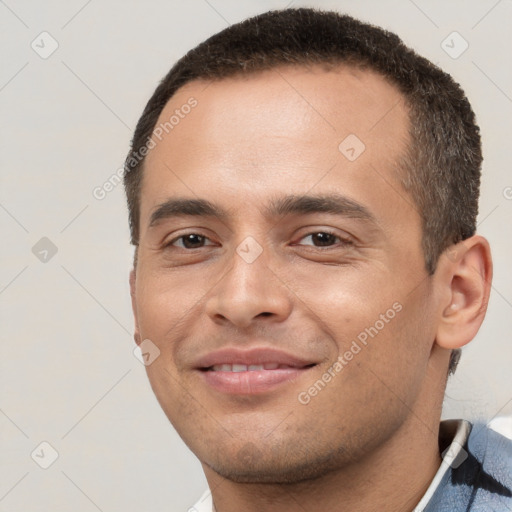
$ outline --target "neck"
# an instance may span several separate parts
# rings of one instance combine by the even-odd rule
[[[395,433],[392,437],[371,453],[356,462],[313,480],[284,485],[280,484],[236,483],[222,477],[206,466],[203,466],[212,494],[216,512],[233,512],[243,510],[247,512],[290,512],[298,510],[329,510],[335,512],[368,512],[378,510],[382,512],[411,512],[426,491],[441,463],[438,445],[439,422],[424,422],[414,414],[410,414],[408,418]]]

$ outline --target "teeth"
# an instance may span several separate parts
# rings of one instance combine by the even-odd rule
[[[281,365],[277,363],[265,363],[263,364],[254,364],[250,365],[238,364],[225,364],[215,365],[211,367],[212,371],[235,372],[255,371],[272,370],[290,368],[292,367],[285,365]]]

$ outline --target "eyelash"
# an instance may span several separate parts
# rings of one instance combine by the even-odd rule
[[[353,245],[353,241],[347,238],[344,238],[328,230],[321,230],[319,231],[315,231],[308,233],[299,239],[302,240],[316,234],[325,234],[330,235],[339,240],[338,244],[344,246],[348,246]],[[211,240],[206,236],[196,232],[191,232],[179,236],[173,239],[164,245],[164,248],[168,248],[172,247],[174,243],[187,237],[191,235],[196,235],[206,240]],[[317,246],[308,244],[307,247],[319,248],[328,249],[332,249],[335,245],[325,246]],[[178,247],[188,251],[205,247],[206,246],[202,246],[192,249],[184,247]],[[302,245],[300,244],[292,244],[295,245]]]
[[[333,236],[335,239],[339,240],[338,244],[344,246],[348,246],[353,244],[352,240],[348,239],[349,238],[344,238],[329,230],[323,230],[319,231],[314,231],[307,234],[303,236],[300,240],[311,236],[317,234],[325,234]],[[321,246],[307,245],[310,247],[327,249],[331,248],[335,248],[335,245],[327,246]]]

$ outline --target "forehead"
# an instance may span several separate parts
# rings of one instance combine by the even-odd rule
[[[255,128],[261,128],[261,120],[270,121],[276,130],[283,129],[288,133],[290,129],[288,119],[290,115],[307,115],[319,122],[323,119],[326,128],[341,130],[343,126],[363,133],[370,129],[387,111],[386,106],[393,105],[403,99],[398,89],[380,74],[371,70],[344,65],[340,65],[328,70],[317,65],[312,67],[286,66],[211,81],[195,80],[180,88],[169,101],[161,113],[157,125],[166,121],[192,96],[200,101],[202,115],[214,117],[223,120],[242,121],[237,115],[241,113],[237,107],[238,102],[244,103],[245,111],[242,119],[248,126],[256,122]],[[407,122],[406,113],[402,107],[402,120]],[[216,128],[228,129],[230,124]],[[283,118],[281,114],[287,112],[287,117]],[[397,116],[391,116],[391,122]]]
[[[219,151],[228,158],[238,151],[248,157],[257,155],[258,159],[266,158],[273,150],[286,151],[291,143],[314,144],[318,149],[330,148],[329,154],[339,150],[338,145],[348,134],[356,135],[369,150],[392,157],[404,147],[408,137],[409,120],[401,93],[382,76],[372,71],[345,66],[340,66],[328,71],[317,66],[306,68],[289,66],[213,81],[196,80],[185,85],[170,99],[160,115],[155,128],[160,130],[157,146],[147,157],[148,165],[153,156],[164,154],[176,162],[179,156],[199,151],[210,156]],[[197,106],[190,108],[188,102],[197,101]],[[301,148],[295,147],[293,151],[300,152]],[[231,146],[231,150],[226,154],[227,146]]]
[[[397,162],[409,143],[409,119],[404,99],[400,92],[382,76],[372,71],[341,66],[328,71],[321,68],[282,67],[246,75],[211,81],[196,80],[179,89],[164,108],[155,127],[153,138],[155,145],[145,160],[141,207],[149,214],[151,208],[171,195],[198,196],[229,192],[254,198],[276,194],[284,189],[289,193],[302,193],[314,187],[337,192],[341,186],[352,196],[364,195],[371,202],[391,193],[390,186],[398,191]],[[380,197],[370,197],[380,187]]]

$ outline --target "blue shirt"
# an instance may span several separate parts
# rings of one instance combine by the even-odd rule
[[[449,420],[441,423],[439,442],[443,461],[431,485],[423,498],[415,509],[415,512],[512,512],[512,441],[481,423],[472,424],[463,420]]]

